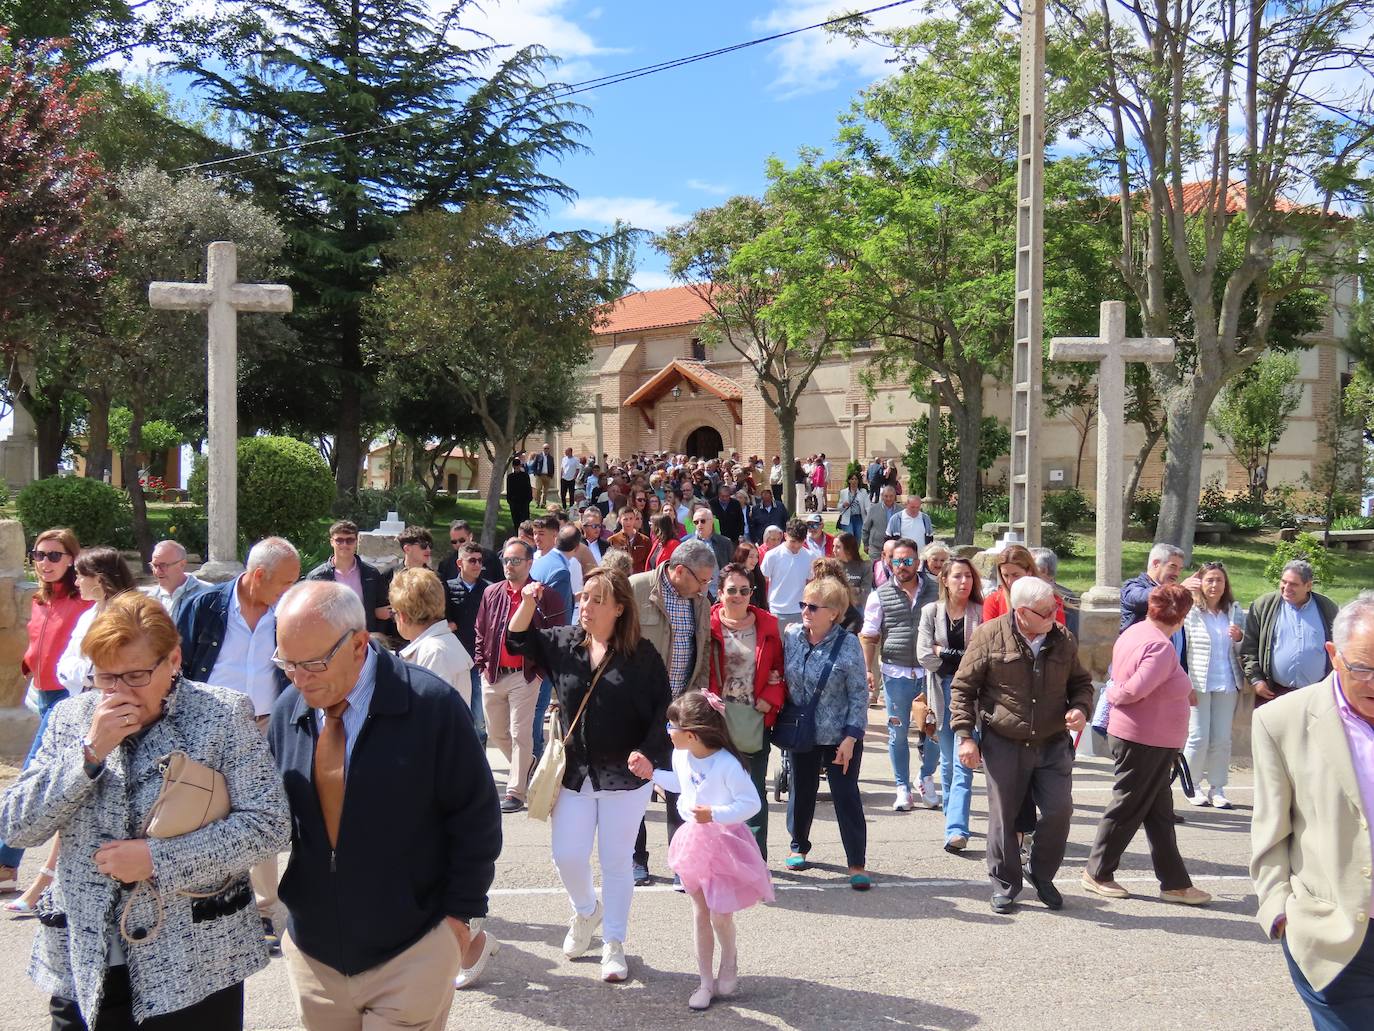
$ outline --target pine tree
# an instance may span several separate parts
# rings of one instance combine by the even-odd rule
[[[365,443],[362,427],[374,416],[382,394],[370,388],[377,378],[364,339],[361,306],[384,270],[382,247],[394,237],[400,217],[412,211],[490,201],[528,218],[550,199],[572,196],[566,184],[540,170],[544,163],[580,148],[576,108],[547,86],[544,75],[552,60],[538,47],[506,53],[487,39],[467,46],[459,20],[469,1],[460,0],[437,19],[415,0],[263,0],[257,10],[279,31],[231,76],[194,68],[216,106],[241,123],[245,151],[292,148],[232,166],[279,215],[287,227],[300,352],[283,352],[253,369],[242,396],[250,401],[250,419],[263,425],[331,435],[339,493],[356,489]]]

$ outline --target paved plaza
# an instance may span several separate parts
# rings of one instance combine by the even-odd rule
[[[703,1015],[689,1012],[685,1002],[696,985],[688,902],[663,883],[636,892],[627,947],[632,978],[618,987],[599,982],[599,947],[577,962],[566,961],[559,952],[569,909],[549,859],[548,828],[521,815],[505,818],[506,839],[492,899],[490,929],[505,944],[480,986],[457,995],[448,1027],[455,1029],[585,1028],[599,1031],[696,1027],[834,1029],[1165,1029],[1254,1031],[1311,1027],[1289,980],[1280,949],[1264,941],[1252,917],[1256,903],[1247,872],[1251,791],[1249,773],[1237,774],[1228,792],[1239,808],[1229,813],[1179,804],[1188,822],[1179,829],[1182,850],[1198,885],[1216,896],[1213,904],[1197,911],[1159,902],[1142,834],[1127,853],[1118,880],[1141,897],[1117,903],[1086,894],[1077,883],[1112,780],[1108,761],[1083,757],[1075,772],[1076,817],[1060,884],[1067,904],[1051,914],[1027,891],[1010,917],[990,912],[982,851],[986,808],[981,774],[975,781],[973,840],[962,857],[944,853],[941,813],[892,813],[885,734],[875,710],[862,762],[874,889],[865,895],[848,889],[833,813],[824,801],[819,807],[812,868],[797,875],[779,870],[786,851],[785,804],[771,802],[770,840],[778,901],[740,915],[741,988]],[[46,1001],[24,976],[34,923],[0,919],[0,1031],[46,1029]],[[269,1031],[299,1027],[283,961],[279,958],[247,983],[247,1028]],[[650,807],[652,870],[664,874],[663,806]],[[36,872],[41,849],[27,856],[22,880]]]

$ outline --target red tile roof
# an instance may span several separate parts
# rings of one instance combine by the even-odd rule
[[[738,401],[742,399],[742,388],[738,382],[708,369],[699,361],[679,358],[672,361],[624,400],[624,405],[629,406],[652,404],[668,392],[677,383],[685,381],[696,388],[705,390],[727,401]]]
[[[1184,214],[1192,216],[1200,213],[1214,203],[1213,185],[1202,181],[1183,183],[1182,192]],[[1242,213],[1246,210],[1247,191],[1244,183],[1237,180],[1230,184],[1225,197],[1225,210],[1228,215]],[[1274,201],[1275,210],[1282,212],[1302,211],[1305,207],[1281,196]],[[1142,205],[1149,205],[1149,189],[1142,188],[1133,194]],[[1112,195],[1111,200],[1117,200],[1120,195]]]
[[[633,332],[699,323],[709,311],[708,306],[697,291],[701,288],[690,286],[679,286],[670,288],[633,293],[621,298],[606,309],[606,321],[595,330],[597,336]]]

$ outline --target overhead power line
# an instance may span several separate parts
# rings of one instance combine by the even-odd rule
[[[707,51],[622,71],[575,83],[550,86],[548,90],[560,99],[671,70],[809,32],[856,20],[910,4],[915,0],[892,0],[884,4],[793,29],[775,33]],[[213,168],[335,143],[395,129],[432,116],[425,114],[387,124],[313,140],[304,141],[183,166],[172,171],[182,172]],[[233,174],[232,170],[220,174]]]

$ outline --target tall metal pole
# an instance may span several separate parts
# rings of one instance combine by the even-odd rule
[[[1042,489],[1039,450],[1042,403],[1043,180],[1045,132],[1045,0],[1024,0],[1020,42],[1020,109],[1017,174],[1018,193],[1014,323],[1009,530],[1021,541],[1033,547],[1040,539]]]

